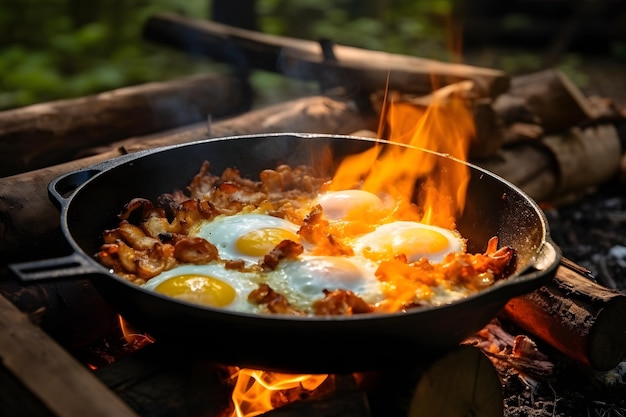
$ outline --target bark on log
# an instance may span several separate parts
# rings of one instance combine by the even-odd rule
[[[271,35],[228,26],[213,22],[183,17],[172,14],[155,14],[144,25],[144,35],[146,39],[187,51],[196,55],[200,52],[216,60],[229,62],[243,69],[254,68],[281,73],[296,79],[314,80],[327,84],[329,78],[333,78],[334,84],[346,87],[350,95],[360,92],[365,95],[387,87],[409,93],[427,94],[439,87],[463,80],[473,80],[486,96],[495,97],[509,89],[509,77],[502,71],[460,64],[455,64],[334,44],[331,51],[332,59],[323,56],[321,43],[317,42]]]
[[[434,362],[424,373],[416,387],[411,399],[407,416],[412,417],[441,416],[473,416],[500,417],[504,415],[503,395],[501,381],[495,368],[490,360],[480,349],[468,346],[461,346]]]
[[[363,116],[349,100],[338,100],[324,96],[315,96],[287,102],[250,112],[243,115],[214,123],[209,131],[206,124],[192,126],[187,130],[168,132],[148,137],[130,139],[116,144],[117,148],[92,156],[63,164],[0,179],[0,234],[4,237],[0,241],[0,259],[5,263],[9,261],[22,261],[39,257],[50,257],[53,253],[67,248],[64,238],[60,235],[59,224],[59,213],[48,199],[47,192],[47,184],[54,178],[64,173],[89,166],[124,154],[165,145],[189,142],[214,136],[224,136],[273,132],[291,132],[347,134],[363,126],[376,126],[376,121]]]
[[[606,288],[581,275],[581,268],[566,261],[558,270],[552,282],[529,294],[509,300],[503,311],[505,316],[521,328],[549,344],[571,358],[595,370],[602,371],[610,370],[622,361],[626,352],[626,294],[619,291]]]
[[[522,76],[512,77],[509,95],[523,98],[531,112],[538,117],[541,125],[547,133],[561,132],[575,126],[579,126],[598,117],[595,109],[584,94],[567,75],[557,69],[550,69]]]
[[[557,134],[546,136],[537,141],[519,142],[502,148],[495,156],[471,160],[476,164],[510,181],[519,187],[532,198],[539,202],[551,200],[557,202],[573,193],[579,193],[587,188],[601,184],[618,175],[620,170],[621,142],[617,129],[611,125],[601,125],[599,126],[589,126],[583,129],[576,128]]]
[[[4,177],[57,164],[75,159],[76,153],[87,147],[92,147],[137,135],[144,135],[177,127],[204,120],[211,114],[215,117],[222,117],[249,110],[250,96],[248,88],[242,80],[232,75],[213,74],[186,77],[174,81],[149,83],[115,90],[83,98],[56,101],[0,112],[0,176]]]

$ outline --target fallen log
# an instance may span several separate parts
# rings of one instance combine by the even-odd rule
[[[144,25],[144,37],[148,40],[160,43],[196,55],[200,53],[217,60],[228,62],[243,70],[253,68],[280,73],[295,79],[310,80],[328,84],[329,77],[339,81],[333,83],[346,87],[348,95],[361,92],[364,96],[387,87],[408,93],[427,94],[437,88],[464,80],[473,80],[486,97],[494,97],[508,90],[510,79],[503,71],[461,64],[457,64],[334,44],[329,58],[328,43],[276,36],[229,26],[213,22],[164,13],[151,16]]]
[[[215,117],[223,117],[249,110],[250,106],[248,88],[237,76],[214,74],[187,77],[167,82],[157,82],[118,89],[87,97],[49,102],[0,112],[0,176],[4,177],[73,160],[78,152],[87,147],[93,147],[137,135],[145,135],[205,120],[210,113]]]
[[[589,273],[582,268],[566,260],[558,269],[555,278],[548,284],[529,294],[514,298],[508,302],[503,311],[504,316],[526,331],[544,341],[569,357],[586,366],[599,371],[610,370],[622,361],[626,352],[626,294],[617,290],[608,289],[596,283],[584,275]]]

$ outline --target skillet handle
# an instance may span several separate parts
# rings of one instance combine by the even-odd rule
[[[48,194],[49,198],[55,205],[57,209],[63,208],[67,203],[72,193],[79,187],[98,174],[108,169],[112,166],[130,161],[150,152],[150,150],[142,150],[130,154],[126,154],[107,160],[103,161],[92,166],[63,174],[52,180],[48,185]]]
[[[77,188],[102,171],[96,168],[87,168],[62,174],[51,181],[48,185],[48,194],[49,198],[55,205],[58,210],[63,207],[69,199],[69,197]]]
[[[550,240],[546,240],[542,246],[531,268],[527,271],[522,273],[519,277],[524,282],[534,281],[537,278],[543,276],[550,277],[554,275],[561,262],[562,256],[561,250],[555,243]]]
[[[62,257],[8,264],[9,269],[18,277],[20,281],[27,283],[74,277],[78,277],[97,272],[97,270],[82,257],[75,253],[71,255]]]

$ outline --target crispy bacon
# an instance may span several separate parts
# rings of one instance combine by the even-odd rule
[[[324,290],[325,298],[314,302],[313,305],[313,310],[315,315],[349,315],[367,313],[374,311],[374,307],[367,303],[361,298],[349,290],[343,290],[339,289],[332,291]]]
[[[268,254],[264,256],[264,258],[261,263],[261,266],[264,271],[274,270],[282,259],[289,258],[296,258],[303,253],[304,250],[302,244],[289,240],[283,240]]]
[[[280,294],[276,292],[266,284],[260,284],[258,288],[252,291],[248,296],[248,301],[249,301],[257,305],[264,305],[270,313],[274,313],[294,315],[303,315],[305,314],[301,311],[292,307],[286,299]]]
[[[216,247],[205,239],[204,238],[192,236],[193,237],[184,237],[177,241],[174,246],[174,256],[176,260],[182,263],[200,264],[204,264],[212,261],[218,259],[218,251]]]
[[[261,170],[258,181],[243,177],[237,168],[227,168],[219,176],[210,173],[210,165],[206,160],[188,186],[157,197],[154,202],[144,198],[133,198],[122,209],[117,227],[103,231],[101,247],[95,256],[104,265],[122,277],[139,284],[180,264],[203,264],[220,259],[217,248],[207,240],[190,234],[200,222],[211,221],[215,216],[236,214],[242,211],[263,212],[301,225],[298,234],[303,241],[314,246],[313,255],[348,256],[353,255],[353,249],[336,237],[366,233],[370,225],[362,218],[330,223],[324,218],[322,206],[310,208],[310,204],[330,178],[316,176],[312,167],[279,165],[276,169]],[[324,291],[324,298],[314,303],[311,311],[304,312],[290,305],[286,298],[264,283],[249,295],[249,301],[264,307],[268,313],[332,315],[346,315],[367,313],[373,311],[401,311],[427,305],[435,287],[461,289],[469,292],[482,289],[510,275],[516,268],[517,253],[514,248],[506,246],[499,248],[499,240],[495,236],[489,240],[485,253],[451,253],[440,263],[434,264],[423,258],[410,264],[402,254],[381,263],[376,272],[386,299],[374,306],[367,303],[357,295],[347,290]],[[304,252],[303,244],[290,240],[283,240],[257,265],[249,268],[243,260],[221,260],[227,269],[238,270],[270,271],[279,268],[281,261],[288,258],[295,259]],[[410,201],[402,199],[397,201],[393,213],[395,219],[419,221]]]

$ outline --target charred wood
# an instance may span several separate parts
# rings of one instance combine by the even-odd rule
[[[626,352],[626,294],[620,291],[606,288],[584,275],[584,269],[567,261],[559,267],[555,277],[550,283],[529,294],[511,299],[504,309],[505,316],[524,330],[534,335],[576,361],[595,370],[604,371],[611,369],[622,361]]]

